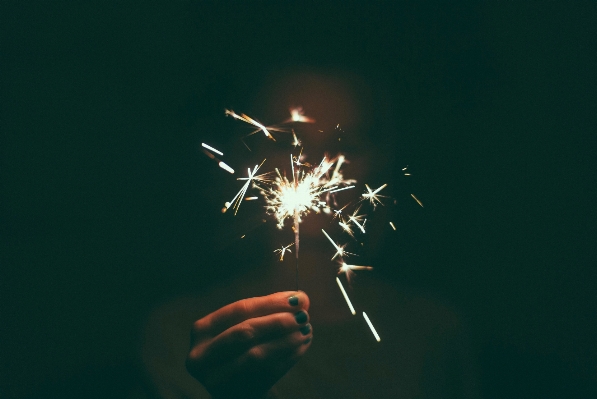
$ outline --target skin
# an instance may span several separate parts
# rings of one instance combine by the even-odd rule
[[[191,348],[186,361],[187,371],[207,389],[214,399],[237,398],[257,398],[264,397],[275,383],[290,370],[310,346],[312,335],[308,312],[310,304],[308,296],[303,292],[288,291],[275,293],[267,296],[244,299],[225,306],[198,320],[194,323],[191,334]],[[288,300],[292,297],[298,298],[298,304],[292,305]],[[301,312],[304,320],[300,320]]]

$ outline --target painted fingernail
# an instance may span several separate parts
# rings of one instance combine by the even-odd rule
[[[297,306],[299,302],[299,300],[297,296],[293,296],[289,297],[288,301],[291,306]]]
[[[311,342],[311,337],[310,337],[304,341],[303,344],[307,344]]]
[[[310,324],[306,324],[306,325],[300,328],[300,331],[302,335],[307,335],[311,330],[311,326]]]
[[[302,324],[306,322],[308,317],[307,318],[307,314],[303,311],[300,311],[295,314],[295,319],[298,324]]]

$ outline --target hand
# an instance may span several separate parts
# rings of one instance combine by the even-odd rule
[[[191,375],[201,382],[214,398],[258,398],[266,395],[269,390],[300,358],[310,346],[312,331],[307,311],[310,304],[308,296],[303,292],[281,292],[262,297],[244,299],[228,305],[196,321],[193,326],[191,336],[191,348],[186,361],[187,369]]]

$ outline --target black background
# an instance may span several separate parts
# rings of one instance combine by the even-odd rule
[[[385,273],[395,281],[418,288],[454,307],[468,321],[480,361],[481,388],[486,397],[594,397],[597,383],[595,210],[591,194],[595,186],[596,44],[597,7],[594,3],[522,5],[508,2],[449,5],[404,3],[393,7],[325,2],[245,5],[180,1],[157,4],[122,2],[107,4],[29,3],[0,6],[0,116],[1,236],[0,397],[21,397],[58,385],[97,384],[112,395],[137,377],[134,357],[139,327],[152,307],[178,293],[204,288],[221,278],[210,229],[218,209],[205,209],[221,199],[207,188],[215,168],[197,148],[204,138],[218,138],[231,126],[222,113],[228,107],[265,119],[278,120],[254,103],[263,83],[280,71],[354,77],[364,89],[359,98],[367,123],[359,127],[386,155],[393,154],[397,169],[409,163],[415,175],[411,188],[426,202],[424,210],[408,201],[400,244],[394,269]],[[289,104],[278,104],[271,114],[284,115]]]

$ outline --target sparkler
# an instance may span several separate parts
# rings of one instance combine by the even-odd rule
[[[290,171],[288,175],[277,167],[267,173],[257,174],[266,161],[247,169],[247,177],[238,177],[237,180],[245,182],[231,201],[225,203],[224,212],[232,207],[236,216],[243,201],[264,200],[266,213],[276,219],[279,230],[287,225],[286,221],[290,219],[294,235],[294,242],[276,249],[273,252],[279,255],[279,261],[283,261],[285,253],[292,253],[290,247],[295,246],[296,283],[298,291],[298,267],[300,240],[299,228],[303,218],[311,212],[332,214],[332,206],[336,209],[335,193],[354,188],[357,181],[343,178],[342,165],[347,162],[344,155],[339,155],[334,158],[324,156],[320,163],[314,166],[303,161],[302,147],[297,157],[290,153]],[[353,202],[337,210],[333,210],[333,218],[338,218],[338,224],[342,230],[354,238],[355,230],[365,234],[366,215],[360,213],[360,205],[350,214],[343,215],[343,210]],[[356,254],[346,251],[347,244],[339,245],[323,228],[323,233],[336,250],[331,260],[338,258],[338,274],[344,273],[348,282],[357,270],[373,270],[372,266],[351,265],[346,263],[343,259]],[[231,110],[225,110],[225,114],[257,128],[248,135],[262,131],[269,140],[276,141],[271,132],[284,132],[289,133],[289,129],[267,126],[244,114],[238,114]],[[373,190],[365,183],[366,192],[362,193],[358,202],[367,202],[375,209],[377,205],[382,204],[381,198],[386,196],[379,194],[388,184],[384,184]],[[290,108],[291,118],[283,123],[314,123],[315,120],[304,115],[302,108]],[[235,173],[231,167],[216,158],[215,154],[223,156],[222,152],[202,142],[205,153],[217,162],[220,167],[230,173]],[[339,278],[335,278],[352,314],[356,312]],[[292,136],[291,145],[296,148],[302,145],[294,130],[290,129]],[[362,313],[377,340],[381,340],[366,314]],[[255,190],[257,195],[247,196],[248,190]],[[396,231],[394,224],[390,221],[390,226]],[[411,194],[414,199],[422,206],[421,202]],[[337,130],[341,130],[338,123]]]

